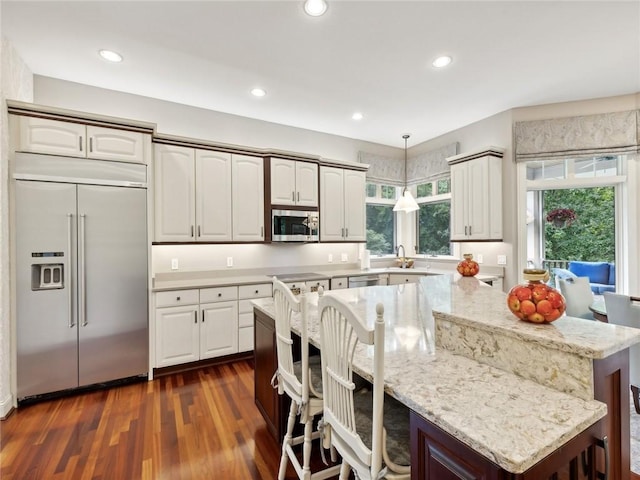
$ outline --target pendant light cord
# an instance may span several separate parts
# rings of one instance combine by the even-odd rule
[[[408,170],[407,149],[407,141],[410,136],[409,134],[405,134],[404,133],[403,138],[405,142],[405,184],[404,188],[403,193],[407,190],[407,184],[408,174],[407,170]]]

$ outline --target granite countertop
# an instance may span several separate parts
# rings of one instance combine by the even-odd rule
[[[517,473],[523,472],[606,415],[606,405],[598,401],[581,399],[497,368],[435,347],[434,321],[429,306],[434,302],[433,311],[437,312],[435,304],[443,290],[426,289],[435,277],[427,277],[418,284],[370,287],[325,292],[345,300],[371,323],[375,318],[375,305],[381,301],[385,307],[385,389],[413,410],[510,472]],[[370,381],[372,371],[371,350],[361,345],[354,358],[354,370]],[[312,344],[319,345],[317,294],[309,294],[309,337]],[[451,292],[461,288],[452,280],[453,276],[444,276],[453,287],[449,291],[449,310],[453,303],[460,303],[461,310],[468,303]],[[273,299],[253,300],[255,307],[273,317]],[[472,291],[488,295],[494,289],[480,284]],[[495,308],[484,311],[484,318],[500,313]],[[299,320],[294,316],[292,329],[299,330]],[[570,318],[567,323],[578,321]]]
[[[248,272],[239,273],[216,271],[201,271],[199,272],[177,272],[156,274],[153,283],[152,291],[159,291],[240,285],[268,283],[272,280],[271,274],[259,272],[254,273]],[[305,272],[328,279],[339,277],[390,274],[423,275],[439,275],[446,274],[460,276],[449,270],[420,267],[405,269],[397,267],[361,269],[354,268],[326,270],[310,268]],[[495,275],[478,274],[475,278],[484,281],[496,280],[500,277]],[[280,274],[289,273],[284,270]]]

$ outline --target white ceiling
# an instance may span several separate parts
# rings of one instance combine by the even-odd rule
[[[304,15],[301,1],[107,1],[1,1],[2,30],[34,73],[293,126],[399,147],[403,147],[403,133],[411,133],[410,146],[502,111],[517,107],[640,92],[640,0],[616,1],[350,1],[329,0],[328,14],[317,19]],[[125,57],[121,64],[108,64],[96,54],[101,48],[115,49]],[[443,53],[454,57],[453,65],[440,71],[433,68],[430,61]],[[255,98],[248,93],[256,85],[268,90],[267,97]],[[359,122],[350,119],[355,110],[365,114]]]

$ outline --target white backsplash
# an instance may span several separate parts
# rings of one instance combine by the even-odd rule
[[[172,272],[172,260],[177,259],[179,272],[194,271],[224,270],[229,272],[236,270],[291,267],[292,268],[323,265],[339,268],[358,262],[360,252],[359,243],[342,243],[302,244],[289,243],[285,244],[224,244],[216,245],[212,244],[198,245],[153,245],[152,250],[152,274]],[[227,267],[228,258],[232,259],[233,267]],[[342,262],[345,254],[347,260]],[[333,258],[329,263],[329,256]]]

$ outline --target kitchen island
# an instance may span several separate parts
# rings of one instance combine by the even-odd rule
[[[596,437],[608,436],[611,457],[610,478],[629,479],[629,431],[619,419],[628,416],[628,402],[618,401],[626,392],[625,379],[628,375],[628,347],[640,340],[640,331],[572,318],[563,318],[549,325],[533,325],[516,320],[506,307],[505,294],[473,278],[460,278],[454,275],[424,277],[420,283],[394,286],[378,286],[327,292],[346,300],[372,323],[376,304],[381,301],[385,307],[385,390],[411,409],[413,478],[439,478],[437,464],[444,462],[466,472],[494,472],[496,478],[547,478],[560,467],[563,459],[568,463],[583,450],[591,449]],[[265,415],[277,413],[267,397],[263,377],[273,374],[273,359],[270,365],[269,322],[273,317],[272,299],[255,300],[256,401]],[[309,294],[309,337],[312,344],[319,346],[317,294]],[[365,348],[357,351],[354,368],[364,379],[371,379],[372,361]],[[476,468],[467,464],[473,453],[487,464]],[[446,478],[477,478],[473,473],[468,476],[454,476]],[[444,461],[442,451],[448,452]]]

